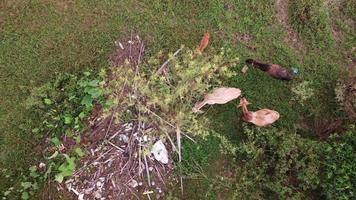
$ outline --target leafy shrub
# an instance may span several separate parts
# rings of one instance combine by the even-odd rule
[[[314,91],[312,87],[311,86],[311,82],[305,81],[304,81],[299,84],[291,89],[294,94],[296,95],[294,99],[299,102],[303,105],[307,102],[306,101],[313,97],[314,93]]]
[[[234,197],[242,199],[264,199],[272,197],[276,199],[306,199],[307,193],[318,188],[320,182],[319,177],[320,162],[318,153],[319,151],[318,143],[316,142],[301,138],[299,135],[288,133],[284,131],[278,131],[275,129],[262,129],[256,128],[250,129],[245,127],[244,132],[246,135],[246,139],[239,147],[237,152],[238,158],[241,160],[240,167],[237,171],[238,172]]]
[[[322,186],[324,193],[328,199],[344,199],[342,200],[352,199],[355,197],[356,171],[356,162],[355,164],[356,156],[356,128],[352,126],[349,131],[341,135],[334,135],[330,137],[324,149],[324,157],[323,167],[324,171],[322,181]]]
[[[54,80],[39,87],[32,89],[31,93],[25,103],[26,107],[38,116],[38,120],[42,122],[39,127],[34,128],[30,131],[35,137],[40,138],[42,137],[49,138],[50,145],[44,149],[44,154],[47,160],[45,171],[40,171],[38,166],[31,166],[28,171],[21,171],[21,178],[22,182],[19,188],[11,187],[2,194],[10,198],[15,198],[19,193],[22,199],[28,199],[35,194],[39,184],[49,179],[52,180],[54,176],[56,181],[62,182],[65,177],[71,176],[74,171],[76,166],[75,162],[76,158],[79,158],[85,154],[79,147],[73,149],[73,154],[69,148],[70,155],[63,153],[59,150],[62,143],[61,139],[65,136],[74,139],[78,144],[80,141],[80,133],[85,129],[86,119],[91,112],[95,103],[99,103],[105,106],[107,103],[104,99],[103,79],[105,75],[104,70],[100,74],[87,72],[79,76],[67,74],[58,74]]]
[[[123,111],[129,110],[136,114],[140,113],[140,119],[148,123],[155,123],[159,128],[160,132],[155,134],[164,136],[164,133],[175,134],[177,126],[185,133],[203,136],[207,136],[209,132],[206,126],[207,119],[192,112],[192,108],[197,101],[201,100],[206,93],[214,87],[221,84],[221,76],[226,77],[232,76],[229,67],[238,59],[230,58],[223,52],[213,56],[198,55],[194,52],[184,48],[176,58],[172,54],[169,56],[171,60],[167,66],[167,73],[160,75],[156,73],[160,63],[157,57],[150,58],[147,63],[140,65],[140,69],[134,69],[129,66],[118,67],[113,69],[112,75],[113,79],[108,84],[108,93],[112,94],[109,98]]]

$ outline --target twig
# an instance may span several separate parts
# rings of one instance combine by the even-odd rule
[[[172,139],[166,131],[161,129],[166,135],[171,144],[173,148],[173,150],[178,152],[178,150],[174,143]]]
[[[176,129],[177,144],[178,148],[179,163],[181,163],[182,159],[181,152],[181,132],[179,126],[179,124]],[[183,180],[181,174],[181,165],[180,168],[180,184],[181,192],[183,195]]]
[[[151,198],[149,194],[148,193],[146,194],[149,200],[151,200]]]
[[[150,175],[148,166],[147,161],[146,155],[144,155],[145,166],[148,180],[148,185],[151,186]]]
[[[169,59],[165,61],[162,65],[157,71],[156,74],[162,74],[162,73],[166,66],[171,60],[172,59]],[[173,55],[174,58],[180,51],[181,51],[183,47],[182,47],[176,51]]]
[[[131,190],[131,188],[126,185],[125,186],[137,199],[141,199]]]
[[[125,152],[125,150],[124,150],[111,142],[107,140],[107,143],[114,147],[122,152]]]
[[[177,126],[176,131],[177,142],[178,150],[179,162],[183,161],[182,160],[181,153],[181,132],[179,126]]]
[[[183,195],[184,190],[183,189],[183,179],[181,175],[180,177],[180,182],[181,194]]]
[[[141,144],[141,138],[138,139],[139,143],[138,147],[139,149],[139,175],[140,177],[142,172],[141,168],[141,164],[142,166],[141,161],[142,157],[141,153],[142,155]],[[138,127],[138,132],[141,133],[142,133],[141,130],[141,120],[139,120]],[[138,119],[140,119],[141,115],[140,110],[138,113]]]
[[[166,185],[164,181],[160,172],[154,164],[154,166],[157,172],[159,178],[164,185]]]
[[[108,139],[109,141],[116,137],[120,132],[119,130],[118,132],[117,132],[112,136]]]
[[[145,108],[145,109],[158,118],[173,128],[177,129],[176,128],[174,125],[167,121],[162,118],[154,112],[149,109],[146,107]],[[181,130],[181,134],[182,134],[192,141],[192,142],[197,143],[196,141],[183,132]]]
[[[109,125],[105,134],[105,138],[106,138],[108,133],[110,130],[112,123],[114,115],[117,111],[119,107],[119,105],[116,105],[116,106],[112,113]],[[117,96],[118,101],[120,96],[121,97],[124,92],[126,85],[127,80],[126,79],[123,85],[122,89],[119,96]]]
[[[132,55],[131,57],[132,44],[133,40],[132,42],[132,32],[131,30],[130,42],[129,40],[130,45],[129,50],[129,61],[131,64],[131,59]]]
[[[110,118],[109,126],[107,127],[107,131],[106,131],[104,139],[105,138],[106,138],[108,133],[110,130],[114,116],[114,113],[116,113],[118,106],[114,109],[114,110],[111,115],[111,120]]]

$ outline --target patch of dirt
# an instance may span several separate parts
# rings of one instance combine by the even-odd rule
[[[276,1],[277,17],[278,19],[286,31],[289,37],[285,38],[287,45],[288,43],[291,47],[300,52],[303,52],[305,48],[304,47],[303,43],[301,41],[298,33],[290,26],[289,14],[289,0],[278,0]]]
[[[247,42],[251,41],[252,38],[253,37],[248,34],[244,33],[235,33],[233,39],[234,37],[234,42],[238,43],[236,42],[240,41]]]
[[[234,7],[236,6],[234,5],[230,2],[229,1],[225,1],[224,4],[224,10],[227,11],[233,11],[237,8]]]
[[[45,3],[49,5],[53,5],[57,12],[58,12],[62,13],[67,11],[69,7],[70,7],[74,4],[74,0],[63,0],[59,1],[55,0],[42,0],[43,3]]]
[[[333,21],[332,24],[331,30],[334,37],[336,41],[342,41],[343,37],[343,34],[341,30],[337,25],[335,21]]]
[[[144,53],[145,47],[139,36],[135,34],[131,33],[131,35],[126,38],[125,39],[120,41],[120,40],[115,41],[115,49],[113,53],[111,54],[110,59],[112,64],[117,67],[121,67],[125,65],[125,62],[129,62],[131,65],[135,66],[139,65],[142,59],[142,57]]]
[[[249,49],[256,51],[256,46],[250,43],[251,40],[253,39],[252,36],[246,33],[241,33],[237,32],[233,34],[232,38],[233,44],[238,44],[240,42],[244,43]]]
[[[325,141],[331,134],[339,132],[343,132],[345,130],[343,126],[343,121],[340,119],[335,119],[329,120],[321,119],[315,121],[313,127],[314,133],[319,137],[320,141]]]

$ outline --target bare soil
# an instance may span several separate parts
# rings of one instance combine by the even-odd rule
[[[285,42],[291,47],[299,52],[304,52],[305,49],[303,44],[300,39],[299,34],[290,26],[290,22],[288,12],[289,4],[289,0],[277,0],[276,3],[277,17],[279,21],[282,25],[283,27],[286,31],[288,35],[285,39]]]

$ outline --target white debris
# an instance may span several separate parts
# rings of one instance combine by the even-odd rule
[[[151,152],[154,156],[155,159],[160,162],[164,164],[168,164],[168,154],[167,150],[165,146],[161,140],[158,140],[153,146]]]
[[[79,195],[79,193],[76,189],[72,188],[71,189],[71,192],[72,190],[74,194],[75,193],[78,197]]]
[[[84,194],[79,194],[78,199],[79,200],[84,200]]]
[[[130,187],[134,188],[138,186],[138,182],[136,180],[132,179],[128,184]]]
[[[123,143],[128,143],[128,139],[129,140],[128,136],[127,136],[124,134],[120,134],[119,136],[119,140],[125,142]]]
[[[122,46],[121,42],[119,42],[119,45],[121,49],[124,49],[123,44]]]
[[[42,162],[39,164],[39,169],[42,169],[46,167],[46,164]]]
[[[84,193],[87,194],[91,194],[93,189],[94,189],[94,187],[90,187],[92,188],[85,189]]]

